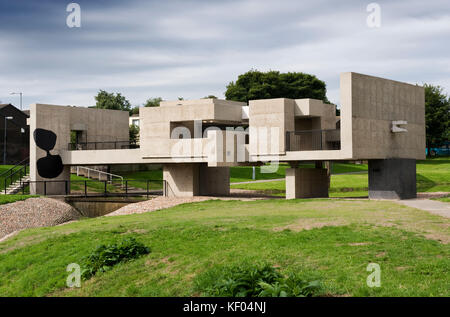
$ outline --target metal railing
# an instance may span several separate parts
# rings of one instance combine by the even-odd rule
[[[329,150],[340,150],[340,129],[327,129],[325,130],[313,130],[291,131],[286,131],[286,151],[306,151]]]
[[[98,176],[99,181],[100,179],[101,175],[105,175],[108,181],[112,182],[114,177],[117,178],[119,178],[121,181],[121,186],[123,187],[124,182],[124,178],[122,176],[106,172],[95,169],[82,166],[77,166],[76,168],[76,172],[77,176],[80,176],[80,169],[86,170],[87,172],[87,176],[84,172],[83,175],[84,177],[91,178],[92,174],[97,174]]]
[[[104,197],[141,196],[160,195],[167,196],[167,190],[166,181],[162,180],[145,180],[140,179],[136,180],[124,180],[124,186],[116,187],[112,185],[107,181],[89,180],[69,180],[33,181],[23,181],[17,192],[23,194],[37,193],[46,196],[47,194],[52,195],[57,195],[91,197]],[[145,185],[145,188],[137,188],[132,186],[134,181]]]
[[[78,150],[95,150],[118,149],[132,149],[139,148],[139,144],[135,142],[129,141],[104,141],[100,142],[91,142],[69,143],[68,145],[68,149],[69,151]]]
[[[3,186],[2,190],[3,190],[5,194],[7,194],[8,188],[13,184],[18,181],[22,182],[22,178],[28,174],[29,170],[29,158],[26,159],[16,164],[15,166],[1,174],[0,177],[3,181]],[[18,165],[21,164],[23,165]]]

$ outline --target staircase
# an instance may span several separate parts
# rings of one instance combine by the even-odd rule
[[[5,194],[7,195],[12,194],[16,194],[22,190],[23,183],[26,183],[30,181],[29,172],[29,158],[27,158],[15,164],[14,166],[0,174],[1,187],[0,194]]]
[[[0,194],[5,195],[5,194],[8,195],[20,193],[22,189],[22,185],[24,182],[28,182],[30,179],[29,174],[26,174],[25,176],[13,183],[5,189],[7,190],[2,190]]]

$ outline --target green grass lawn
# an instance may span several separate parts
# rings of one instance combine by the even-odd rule
[[[450,246],[448,219],[391,202],[317,199],[316,200],[212,201],[180,205],[174,208],[136,215],[87,219],[55,227],[28,229],[0,244],[0,296],[203,296],[196,288],[197,277],[203,273],[219,269],[225,265],[237,265],[244,262],[256,263],[263,262],[279,267],[281,272],[292,271],[318,277],[324,286],[323,296],[450,296],[448,275]],[[112,270],[98,274],[81,284],[81,288],[70,289],[65,286],[68,264],[77,263],[99,245],[112,242],[131,236],[151,248],[151,253],[138,259],[116,265]],[[367,273],[366,268],[369,263],[378,263],[381,268],[381,288],[369,288],[366,284]]]
[[[22,195],[18,194],[20,195],[0,195],[0,205],[5,204],[11,203],[17,201],[23,200],[34,197],[39,197],[36,195]]]
[[[252,181],[252,167],[248,166],[242,166],[238,167],[234,167],[230,168],[230,183],[241,182]],[[289,165],[285,163],[280,163],[278,170],[274,173],[264,173],[264,168],[256,167],[255,172],[255,180],[273,179],[284,178],[286,169],[289,168]],[[332,174],[346,173],[367,171],[367,164],[359,164],[337,163],[332,163]],[[313,168],[315,164],[301,164],[300,167],[309,168]]]
[[[71,189],[71,192],[84,192],[84,188],[85,186],[84,181],[86,181],[87,188],[88,192],[103,193],[104,191],[104,182],[94,180],[80,176],[75,175],[71,173],[71,181],[70,185]],[[121,190],[110,184],[107,184],[107,191],[110,192],[120,192]]]
[[[418,161],[417,166],[417,192],[450,192],[450,159],[446,158],[437,158],[424,161]],[[346,174],[342,175],[331,175],[330,197],[362,197],[368,195],[368,174]],[[241,184],[231,185],[231,188],[262,191],[268,194],[274,194],[280,196],[284,196],[285,192],[285,181],[270,182],[247,184]],[[339,172],[333,174],[341,173],[356,172],[349,169],[359,169],[359,171],[367,170],[367,165],[343,164],[332,164]],[[346,165],[355,165],[349,167]],[[281,178],[277,176],[272,178]]]
[[[11,181],[14,182],[19,179],[20,174],[18,173],[12,177],[12,179],[9,178],[4,176],[0,176],[0,190],[4,190],[5,186],[5,177],[7,180],[6,187],[8,187],[11,183]],[[14,167],[14,165],[0,165],[0,175],[5,172]],[[22,166],[18,166],[13,170],[15,171],[19,170]],[[27,171],[29,171],[29,167],[27,167]]]
[[[125,178],[123,179],[128,179],[133,180],[128,182],[128,185],[136,188],[147,189],[147,180],[151,180],[149,183],[149,190],[162,189],[163,185],[162,178],[163,180],[162,170],[152,170],[148,171],[124,172],[119,174]]]

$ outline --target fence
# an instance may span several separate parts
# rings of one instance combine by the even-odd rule
[[[139,144],[136,143],[131,141],[108,141],[106,142],[89,142],[73,143],[69,143],[68,145],[68,149],[69,151],[78,150],[95,150],[118,149],[132,149],[139,148]]]
[[[286,151],[306,151],[329,150],[340,150],[340,129],[331,129],[329,130],[314,130],[292,131],[286,131]]]
[[[28,174],[29,170],[29,158],[26,158],[12,167],[8,170],[0,174],[0,178],[2,181],[0,184],[0,189],[6,192],[4,193],[6,194],[8,187],[13,184],[17,181],[22,179],[24,176]]]
[[[112,196],[116,197],[127,196],[141,196],[160,195],[167,196],[167,188],[165,180],[145,180],[141,179],[131,180],[123,180],[123,186],[107,180],[73,180],[29,181],[24,181],[20,183],[18,193],[27,194],[38,192],[44,195],[57,191],[61,195],[65,195],[91,197]]]

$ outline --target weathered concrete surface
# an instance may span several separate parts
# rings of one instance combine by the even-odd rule
[[[58,177],[51,179],[43,178],[38,173],[36,163],[38,159],[46,156],[46,152],[38,147],[36,145],[33,135],[34,130],[38,128],[52,131],[57,137],[55,146],[49,153],[53,155],[60,155],[64,164],[71,164],[64,161],[66,156],[68,145],[71,141],[71,131],[79,131],[81,135],[79,142],[96,142],[129,141],[128,112],[124,111],[65,106],[38,104],[32,104],[30,107],[30,118],[28,122],[30,126],[30,181],[54,181],[47,184],[47,194],[52,195],[65,194],[64,182],[70,180],[70,175],[69,166],[65,166],[64,170]],[[32,194],[43,194],[43,185],[39,184],[31,187]],[[101,145],[97,148],[101,150]]]
[[[230,173],[228,167],[209,167],[204,163],[202,164],[164,164],[163,169],[163,178],[166,182],[167,190],[167,195],[170,197],[189,197],[201,195],[221,195],[225,196],[229,195],[230,189],[230,184],[229,177]]]
[[[376,199],[408,199],[416,197],[416,159],[387,159],[385,160],[369,160],[368,168],[369,190],[369,198]]]
[[[427,211],[433,214],[439,215],[448,218],[450,218],[450,203],[448,203],[437,201],[426,199],[410,199],[406,200],[402,200],[398,202],[402,204],[411,207]]]
[[[328,197],[328,184],[327,171],[326,169],[312,168],[290,168],[286,170],[286,199],[305,198],[313,198]]]

